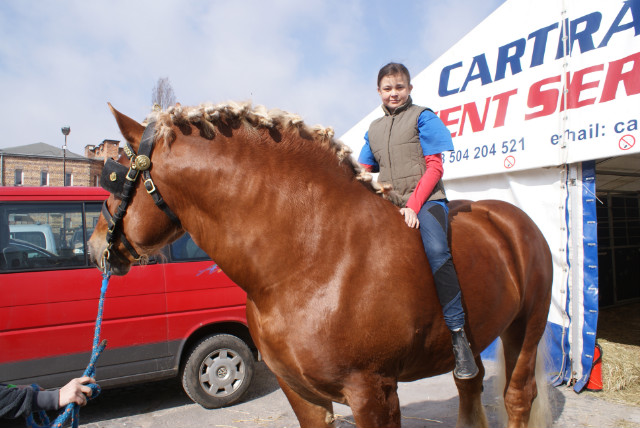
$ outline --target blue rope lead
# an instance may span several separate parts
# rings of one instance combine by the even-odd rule
[[[96,370],[95,365],[98,358],[106,346],[107,340],[100,341],[101,324],[102,324],[104,301],[111,273],[106,271],[103,275],[98,311],[95,327],[91,359],[83,375],[91,377],[95,377]],[[32,414],[27,419],[27,426],[31,428],[61,428],[71,416],[71,427],[78,428],[79,424],[79,414],[80,406],[75,403],[70,403],[65,408],[64,412],[61,413],[51,425],[45,411],[38,412],[41,422],[45,425],[37,425]],[[100,394],[101,390],[100,386],[96,383],[88,384],[92,391],[91,400]]]

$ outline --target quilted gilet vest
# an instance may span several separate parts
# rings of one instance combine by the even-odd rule
[[[383,105],[384,116],[373,121],[369,128],[368,135],[370,147],[379,167],[379,174],[378,181],[382,183],[391,183],[400,200],[393,201],[396,205],[404,207],[420,179],[426,171],[426,165],[418,133],[417,122],[419,115],[428,108],[412,104],[411,97],[408,102],[395,110],[392,115]],[[444,185],[440,179],[427,200],[446,199]]]

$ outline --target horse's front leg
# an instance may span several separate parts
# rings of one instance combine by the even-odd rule
[[[303,398],[286,384],[281,378],[277,376],[278,381],[290,404],[293,409],[300,424],[300,428],[335,428],[334,422],[333,406],[332,402],[328,400],[320,405],[309,402]]]
[[[396,378],[386,377],[372,373],[358,373],[350,376],[345,384],[345,396],[350,407],[357,427],[368,428],[397,428],[401,426],[400,406],[397,391],[397,382]]]

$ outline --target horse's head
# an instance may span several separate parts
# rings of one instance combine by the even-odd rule
[[[108,158],[105,162],[101,178],[101,186],[112,193],[103,206],[102,213],[89,242],[91,258],[103,271],[109,267],[114,274],[123,275],[127,273],[132,263],[158,252],[164,245],[180,236],[183,232],[180,222],[161,197],[155,185],[159,177],[165,168],[156,168],[152,180],[151,173],[153,166],[152,153],[156,153],[153,160],[161,158],[163,147],[154,147],[157,133],[155,127],[155,122],[149,122],[146,126],[120,113],[109,105],[127,145],[116,160]]]

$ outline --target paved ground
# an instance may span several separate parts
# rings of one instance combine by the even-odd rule
[[[222,428],[293,428],[298,427],[294,414],[270,371],[262,363],[257,365],[254,382],[244,401],[229,408],[214,410],[207,410],[191,402],[183,392],[177,380],[158,382],[132,387],[102,391],[102,395],[80,411],[80,426],[88,428],[169,428],[199,428],[203,427]],[[456,389],[450,374],[401,385],[399,391],[403,417],[402,422],[404,428],[455,427],[458,401]],[[552,410],[553,427],[595,427],[640,428],[640,408],[610,403],[605,400],[577,394],[565,386],[550,389],[549,394]],[[492,427],[500,426],[497,395],[493,390],[495,369],[488,364],[483,402]],[[350,411],[347,406],[336,405],[334,409],[339,418],[338,428],[354,427]],[[24,427],[23,421],[0,421],[0,428]]]

